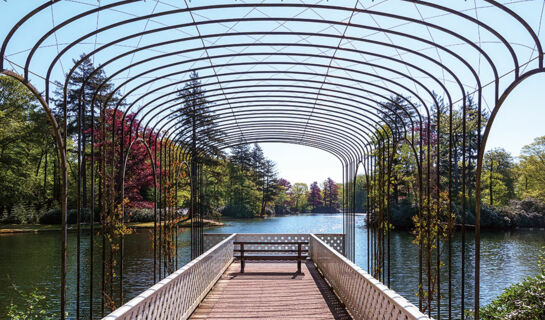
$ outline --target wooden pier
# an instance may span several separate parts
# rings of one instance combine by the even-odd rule
[[[271,262],[247,262],[245,272],[240,274],[240,262],[233,263],[192,315],[190,319],[318,319],[322,320],[331,319],[351,319],[349,314],[311,262],[302,263],[301,273],[295,272],[295,262]]]
[[[344,234],[205,234],[204,243],[206,252],[104,318],[106,320],[120,320],[229,319],[375,319],[424,320],[429,318],[420,312],[418,308],[344,257]]]

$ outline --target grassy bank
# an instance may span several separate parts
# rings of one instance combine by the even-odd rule
[[[62,230],[60,225],[42,224],[0,224],[0,234],[5,233],[33,233],[37,232],[60,231]],[[137,229],[149,229],[154,227],[154,222],[133,222],[127,224],[130,228]],[[208,219],[203,219],[204,225],[206,227],[216,227],[225,225],[222,222]],[[191,220],[187,220],[180,222],[178,226],[183,228],[191,226]],[[67,226],[69,231],[73,231],[77,230],[77,225],[71,224]],[[85,224],[80,225],[81,230],[89,230],[91,225]],[[95,229],[99,230],[102,226],[99,224],[95,224]]]

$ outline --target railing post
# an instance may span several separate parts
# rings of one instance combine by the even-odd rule
[[[241,260],[241,273],[244,273],[245,264],[244,257],[244,243],[242,243],[240,244],[241,252],[240,258]]]
[[[298,252],[297,269],[298,267],[297,273],[300,274],[301,272],[301,267],[302,251],[302,243],[299,242],[298,245]]]

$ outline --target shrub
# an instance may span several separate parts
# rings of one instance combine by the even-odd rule
[[[61,209],[52,209],[44,213],[39,219],[39,224],[61,224],[62,220],[61,218],[62,214]],[[67,224],[73,224],[77,223],[77,209],[69,209],[67,215]],[[90,220],[90,208],[82,208],[80,216],[80,221],[83,223],[88,223]],[[100,210],[99,208],[95,208],[95,222],[101,221],[100,220],[99,216]]]
[[[242,204],[243,205],[227,205],[222,211],[222,215],[227,217],[238,218],[250,218],[254,216],[254,214],[250,207],[246,205]]]
[[[154,216],[153,209],[127,208],[125,215],[125,222],[150,222],[154,221]],[[57,208],[58,209],[52,209],[46,212],[40,216],[39,221],[40,224],[61,224],[61,210]],[[67,224],[77,224],[77,209],[69,209],[67,216]],[[90,208],[82,208],[80,216],[80,221],[83,223],[89,223],[90,219]],[[95,213],[94,222],[100,222],[100,208],[95,208]]]
[[[502,319],[519,320],[541,320],[545,319],[545,259],[542,254],[538,263],[541,272],[538,276],[528,278],[521,283],[513,285],[505,290],[501,295],[488,305],[480,309],[481,320],[498,320]]]
[[[508,227],[531,227],[535,228],[538,227],[542,228],[545,227],[545,204],[539,200],[532,198],[528,198],[523,200],[511,200],[507,206],[501,208],[493,209],[501,220],[491,225],[492,227],[498,224],[502,223],[503,226]],[[489,211],[487,215],[492,215]]]
[[[11,215],[17,223],[19,223],[23,224],[27,222],[26,215],[26,208],[21,204],[16,204],[12,209]]]
[[[320,207],[316,207],[311,210],[312,213],[338,213],[339,211],[337,208],[325,206],[318,206]]]
[[[418,210],[416,206],[412,205],[408,199],[404,199],[397,205],[392,204],[390,208],[390,223],[398,229],[402,229],[409,228],[413,226],[413,222],[412,217],[418,213]]]
[[[16,293],[20,298],[24,302],[22,306],[16,305],[11,302],[7,310],[8,319],[13,320],[28,320],[32,319],[51,320],[58,318],[56,314],[50,314],[46,311],[48,304],[46,296],[37,289],[34,289],[28,293],[25,293],[13,286]]]
[[[274,212],[274,215],[279,216],[288,215],[292,214],[291,208],[286,206],[280,205],[274,205],[274,209],[273,211],[270,207],[266,207],[265,210],[265,214],[268,215],[272,215]]]
[[[545,319],[545,275],[541,274],[536,277],[526,279],[523,283],[516,284],[506,289],[500,296],[487,306],[480,310],[482,320],[498,320],[502,319],[521,320],[540,320]]]
[[[155,219],[154,211],[153,209],[143,208],[131,208],[126,210],[126,217],[125,221],[128,222],[153,222]]]

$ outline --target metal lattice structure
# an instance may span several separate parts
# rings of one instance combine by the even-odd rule
[[[154,233],[154,281],[165,277],[171,269],[166,265],[176,259],[160,247],[177,234],[177,228],[165,233],[164,223],[177,221],[177,211],[167,205],[170,188],[176,188],[179,172],[187,172],[191,180],[191,203],[195,218],[191,229],[192,257],[203,253],[200,166],[198,155],[211,147],[228,148],[241,144],[273,142],[297,144],[325,150],[338,158],[343,168],[345,256],[355,260],[355,180],[359,164],[365,169],[368,191],[367,211],[375,223],[368,239],[368,272],[390,286],[389,184],[393,157],[401,143],[411,147],[418,166],[419,216],[432,219],[433,203],[440,201],[440,192],[448,193],[450,212],[452,199],[460,199],[463,213],[468,208],[466,179],[474,180],[476,205],[474,270],[462,270],[461,301],[452,301],[452,278],[447,289],[431,290],[433,280],[423,275],[441,261],[426,262],[422,255],[431,245],[420,243],[420,294],[427,289],[437,297],[421,294],[419,306],[431,314],[432,300],[448,299],[448,317],[454,309],[474,308],[478,320],[480,256],[480,180],[484,150],[494,119],[509,94],[525,79],[545,71],[541,29],[544,1],[445,0],[353,1],[206,1],[69,1],[51,0],[39,5],[10,1],[1,4],[3,25],[0,72],[24,83],[36,95],[50,119],[59,152],[63,218],[61,293],[61,315],[66,307],[67,192],[77,192],[78,207],[100,208],[103,216],[113,216],[123,199],[124,181],[114,181],[112,171],[118,167],[124,172],[131,144],[143,143],[154,166],[154,182],[161,187],[155,196],[156,227]],[[180,126],[176,111],[178,93],[192,71],[197,71],[223,136],[222,143],[192,145],[190,129]],[[68,84],[78,67],[88,58],[98,67],[94,73],[105,71],[115,88],[109,97],[101,97],[102,84],[97,84],[91,103],[80,99],[78,113],[71,118],[66,109]],[[451,172],[454,146],[441,151],[438,136],[442,133],[452,138],[452,126],[441,127],[441,116],[452,118],[455,111],[463,115],[463,150],[475,151],[477,159],[462,159],[461,197],[454,194]],[[89,141],[82,141],[87,116],[100,123],[105,133],[108,111],[119,121],[131,120],[131,132],[122,132],[119,150],[114,148],[116,135],[104,136],[101,149],[96,151],[93,131]],[[80,249],[78,245],[77,318],[80,314],[80,286],[109,293],[112,299],[123,303],[123,235],[111,240],[120,244],[119,285],[113,288],[113,272],[102,272],[102,278],[112,276],[110,287],[93,288],[93,269],[90,284],[80,283]],[[78,126],[76,151],[79,177],[75,190],[68,188],[67,147],[67,126],[71,121]],[[99,162],[91,156],[91,181],[82,180],[83,154],[91,149],[91,153],[115,154]],[[52,114],[54,90],[64,92],[64,114]],[[478,137],[469,137],[465,129],[469,112],[476,112]],[[462,214],[462,261],[468,258],[465,249],[465,222]],[[447,165],[448,187],[439,181],[443,163]],[[474,272],[474,288],[466,288],[464,274]],[[107,259],[107,240],[103,234],[102,260]],[[465,301],[470,290],[475,298],[471,307]],[[475,174],[466,175],[466,166],[474,166]],[[169,175],[162,175],[156,167],[168,168]],[[450,273],[452,252],[448,247],[448,267]],[[436,302],[434,311],[440,319],[440,304]],[[481,114],[487,113],[489,120],[481,124]],[[444,114],[437,111],[442,102],[447,110]],[[90,298],[90,318],[96,317]],[[95,232],[92,222],[90,234],[92,243]],[[119,98],[112,106],[109,102],[116,94]],[[78,244],[81,231],[78,213]],[[99,186],[94,180],[103,177]]]

